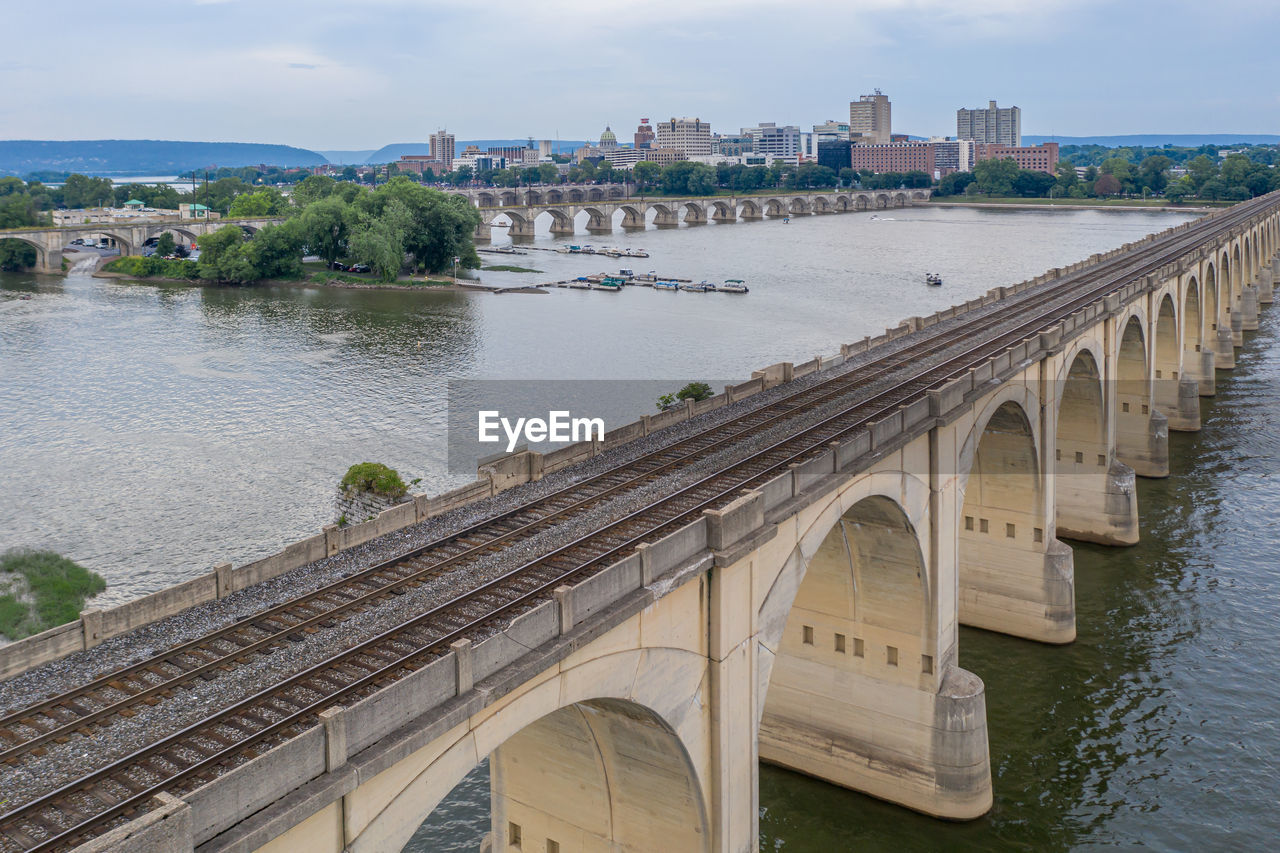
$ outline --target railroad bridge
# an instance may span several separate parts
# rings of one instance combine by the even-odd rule
[[[745,194],[709,197],[703,196],[677,197],[628,195],[620,185],[590,185],[517,190],[481,190],[461,192],[479,208],[483,219],[474,236],[478,242],[489,241],[495,220],[502,215],[509,219],[512,237],[534,237],[536,219],[549,214],[552,234],[571,235],[576,232],[576,218],[584,211],[588,216],[585,229],[592,234],[613,232],[616,212],[623,211],[621,226],[625,229],[645,229],[649,211],[654,211],[653,223],[659,227],[736,221],[899,208],[929,200],[931,189],[817,191],[813,192]]]
[[[768,366],[713,398],[621,426],[599,440],[543,454],[522,451],[485,462],[475,483],[441,496],[417,496],[360,525],[328,528],[268,559],[211,574],[0,649],[0,675],[24,680],[26,706],[0,716],[0,758],[8,769],[0,849],[215,851],[398,851],[438,803],[481,762],[489,762],[493,851],[754,851],[758,842],[758,761],[771,762],[944,819],[976,819],[993,804],[983,681],[958,665],[959,624],[1056,645],[1076,637],[1071,538],[1122,546],[1139,537],[1135,476],[1168,476],[1168,430],[1198,430],[1201,403],[1257,318],[1280,271],[1280,194],[1270,194],[851,343],[829,356]],[[111,639],[178,613],[172,648],[153,645],[130,662],[107,659]],[[308,580],[265,610],[246,595],[304,565]],[[39,664],[62,657],[60,672],[84,670],[65,695],[44,688]],[[263,680],[237,676],[278,651],[297,671]],[[417,551],[387,555],[385,534],[431,531]],[[54,777],[16,783],[34,743]],[[154,724],[147,743],[119,745],[117,731]],[[173,722],[174,707],[198,714]]]
[[[194,242],[202,235],[228,225],[237,225],[250,234],[267,224],[281,224],[283,218],[262,218],[201,220],[168,218],[164,219],[141,219],[125,222],[19,228],[0,231],[0,239],[13,239],[35,247],[37,254],[36,271],[44,273],[61,273],[63,252],[72,246],[72,240],[90,235],[106,237],[119,249],[121,255],[139,254],[145,241],[168,231]]]

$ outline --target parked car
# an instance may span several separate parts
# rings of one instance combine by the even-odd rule
[[[351,265],[347,270],[354,273],[367,273],[371,272],[371,268],[369,265],[361,263]]]
[[[329,269],[331,270],[344,272],[348,270],[348,267],[340,261],[333,261],[329,263]]]
[[[84,238],[78,238],[71,241],[71,245],[84,245]]]

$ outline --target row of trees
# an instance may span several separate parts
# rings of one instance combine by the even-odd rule
[[[317,254],[328,263],[341,258],[368,264],[381,280],[392,281],[405,271],[441,272],[452,267],[455,256],[464,269],[481,265],[471,237],[481,220],[479,212],[464,198],[449,195],[398,176],[373,190],[321,176],[311,176],[298,185],[285,212],[289,217],[283,224],[265,226],[249,237],[237,226],[229,225],[200,238],[199,276],[210,280],[239,283],[264,279],[297,277],[302,272],[301,259],[305,253]],[[259,190],[235,200],[259,198],[254,204],[271,205],[274,190]]]
[[[1205,200],[1245,200],[1280,188],[1280,169],[1241,154],[1228,155],[1220,164],[1215,157],[1199,155],[1184,163],[1187,174],[1175,177],[1170,173],[1175,163],[1166,155],[1154,154],[1135,164],[1122,157],[1107,158],[1098,166],[1087,166],[1082,177],[1070,161],[1060,161],[1054,174],[1020,169],[1012,159],[980,161],[971,172],[954,173],[941,178],[936,195],[979,194],[1000,197],[1104,198],[1121,196],[1150,197],[1162,195],[1173,203],[1180,203],[1192,197]]]

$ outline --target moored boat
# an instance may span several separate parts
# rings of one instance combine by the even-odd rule
[[[724,284],[719,287],[719,291],[729,293],[748,293],[749,289],[743,280],[735,279],[728,279]]]

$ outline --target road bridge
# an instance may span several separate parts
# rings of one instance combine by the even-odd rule
[[[186,219],[138,219],[118,223],[98,223],[52,227],[48,226],[0,230],[0,239],[13,239],[35,247],[37,254],[36,271],[44,273],[61,273],[63,251],[72,247],[72,241],[90,235],[108,237],[123,255],[139,254],[146,241],[166,231],[172,232],[194,243],[200,236],[228,225],[236,225],[251,233],[266,225],[283,223],[283,218],[261,218],[204,220]]]
[[[439,802],[482,760],[490,764],[492,850],[756,850],[759,761],[771,762],[944,819],[976,819],[993,803],[984,684],[958,664],[960,624],[1057,645],[1077,636],[1071,538],[1122,546],[1139,538],[1136,478],[1169,475],[1168,430],[1198,430],[1200,405],[1267,303],[1280,268],[1280,194],[1274,193],[887,330],[806,362],[770,365],[714,397],[613,429],[603,440],[488,460],[474,483],[442,496],[419,495],[360,525],[328,528],[268,559],[211,574],[0,649],[0,673],[16,679],[26,705],[0,713],[0,758],[8,769],[0,851],[22,850],[375,851],[398,850]],[[107,643],[143,626],[172,636],[121,662]],[[308,573],[268,607],[248,594],[304,565]],[[59,690],[50,689],[39,664],[58,659]],[[398,551],[417,530],[419,547]]]
[[[679,197],[627,195],[623,187],[616,185],[592,186],[588,185],[517,190],[473,190],[462,193],[479,208],[483,219],[475,234],[476,241],[488,242],[495,221],[500,215],[509,219],[511,237],[533,237],[537,218],[549,214],[552,234],[571,235],[577,231],[576,217],[581,213],[587,213],[586,230],[590,233],[611,233],[614,229],[615,214],[622,210],[621,226],[625,229],[645,229],[649,211],[655,211],[653,223],[659,227],[745,220],[840,213],[898,208],[929,200],[931,189],[809,191]]]

